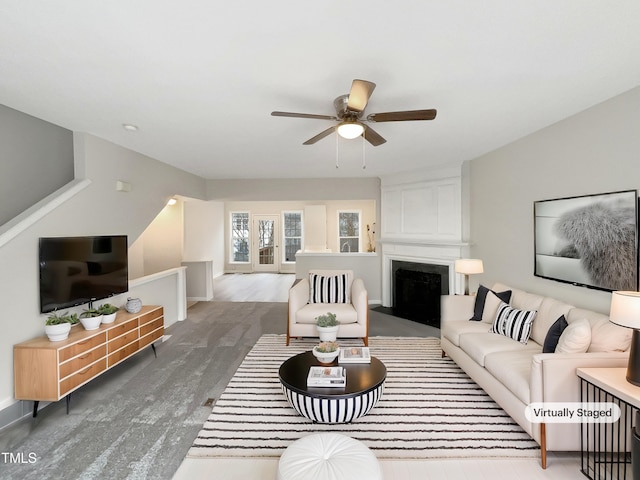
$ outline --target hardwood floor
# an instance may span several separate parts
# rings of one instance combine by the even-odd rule
[[[226,274],[215,278],[213,284],[214,294],[213,301],[250,302],[288,302],[288,292],[295,280],[295,274],[279,274],[265,273],[239,274]]]

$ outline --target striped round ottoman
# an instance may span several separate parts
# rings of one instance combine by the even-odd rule
[[[279,460],[277,480],[351,480],[356,479],[379,480],[383,478],[380,465],[376,457],[366,445],[359,441],[338,433],[320,433],[308,435],[294,442],[287,448]]]
[[[315,387],[307,387],[307,377],[310,367],[319,365],[312,352],[308,351],[294,356],[284,361],[279,370],[279,376],[283,392],[291,406],[301,415],[314,422],[323,423],[348,423],[368,413],[375,407],[383,392],[386,375],[386,368],[382,362],[373,356],[369,364],[354,364],[342,365],[346,370],[346,386],[339,388]]]

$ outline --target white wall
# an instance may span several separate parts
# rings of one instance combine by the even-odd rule
[[[470,162],[470,192],[472,256],[483,259],[485,273],[471,280],[489,284],[500,281],[518,288],[559,298],[576,305],[608,313],[611,295],[606,292],[574,286],[540,278],[534,276],[533,201],[640,188],[640,86],[632,90]]]
[[[0,247],[0,300],[3,306],[3,313],[0,317],[0,323],[3,333],[0,337],[0,409],[13,403],[13,345],[44,334],[44,323],[46,316],[39,314],[38,271],[38,237],[71,235],[128,234],[130,244],[136,239],[164,206],[168,198],[176,194],[203,199],[205,195],[206,185],[203,179],[111,143],[86,134],[74,134],[75,154],[78,172],[84,172],[91,184],[60,205],[51,212]],[[125,180],[133,186],[130,192],[116,192],[116,180]]]
[[[216,276],[224,272],[224,235],[225,229],[224,202],[210,201],[206,202],[188,199],[184,203],[184,240],[183,261],[199,261],[212,260],[214,273]]]
[[[183,203],[180,199],[175,204],[165,206],[148,226],[139,239],[143,244],[143,255],[144,275],[149,275],[180,266],[183,252],[183,232],[184,228],[183,213]]]

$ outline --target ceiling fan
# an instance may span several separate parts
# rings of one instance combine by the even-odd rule
[[[327,115],[272,111],[271,116],[316,119],[338,121],[338,125],[331,126],[303,143],[305,145],[311,145],[326,137],[335,131],[344,138],[352,139],[361,136],[374,146],[379,146],[387,141],[368,125],[364,123],[377,123],[399,121],[432,120],[436,117],[437,111],[432,109],[378,113],[369,114],[363,118],[365,109],[371,95],[376,87],[375,83],[364,80],[354,79],[349,94],[337,97],[334,101],[334,105],[336,112],[335,116]]]

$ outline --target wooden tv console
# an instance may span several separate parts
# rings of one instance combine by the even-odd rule
[[[164,335],[163,306],[144,306],[140,311],[134,314],[122,310],[118,312],[115,321],[110,324],[104,324],[95,330],[87,331],[80,325],[73,327],[68,338],[62,341],[52,342],[45,336],[14,345],[14,370],[15,398],[19,400],[34,400],[33,416],[36,416],[39,401],[57,401],[64,397],[67,397],[67,412],[69,407],[69,396],[72,392],[149,345],[155,350],[153,343]]]

